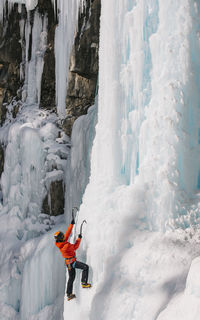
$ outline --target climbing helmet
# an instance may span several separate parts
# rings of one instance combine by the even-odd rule
[[[64,239],[64,235],[62,231],[56,231],[58,232],[54,233],[54,236],[55,240],[62,241]]]

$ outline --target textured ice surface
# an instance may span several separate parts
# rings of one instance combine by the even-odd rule
[[[62,318],[63,300],[65,285],[65,269],[63,261],[59,255],[54,244],[53,233],[64,225],[54,226],[63,220],[63,218],[55,218],[41,212],[42,201],[51,181],[63,180],[70,145],[67,137],[55,124],[58,120],[56,115],[38,109],[37,105],[21,106],[20,113],[15,120],[8,120],[0,130],[0,140],[6,146],[4,171],[1,178],[1,185],[3,201],[0,205],[0,223],[2,228],[0,250],[1,248],[0,263],[0,299],[2,319],[44,319],[44,315],[50,319]]]
[[[89,181],[90,173],[90,160],[91,152],[93,141],[95,134],[95,127],[97,120],[97,112],[98,104],[97,106],[97,99],[95,105],[89,108],[88,114],[80,117],[76,120],[73,127],[71,145],[72,143],[72,147],[69,160],[68,165],[66,172],[66,185],[68,186],[68,190],[66,194],[65,208],[67,213],[71,211],[73,207],[80,207],[80,206],[85,189]]]
[[[80,319],[83,313],[85,318],[94,320],[121,319],[137,320],[176,319],[176,302],[185,312],[180,313],[183,319],[196,320],[199,307],[199,298],[192,293],[196,291],[195,270],[195,259],[190,269],[191,261],[199,255],[199,178],[199,85],[199,20],[200,10],[198,2],[185,0],[180,3],[172,1],[130,1],[102,0],[101,18],[99,70],[99,99],[98,120],[91,159],[91,176],[80,207],[79,222],[86,218],[87,224],[80,250],[81,258],[91,266],[90,279],[93,284],[92,290],[86,293],[79,290],[78,279],[75,288],[79,298],[72,305],[65,304],[65,320],[75,308],[74,319]],[[183,308],[185,294],[189,299]],[[189,316],[189,308],[193,309]]]

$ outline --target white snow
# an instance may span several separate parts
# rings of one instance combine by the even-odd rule
[[[183,293],[178,295],[160,315],[157,320],[177,319],[177,320],[181,319],[185,319],[189,320],[198,319],[200,310],[200,296],[199,292],[200,286],[199,277],[200,257],[197,257],[197,258],[193,260],[188,274],[186,283],[186,287]]]

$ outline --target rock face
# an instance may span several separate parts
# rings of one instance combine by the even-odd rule
[[[62,214],[64,214],[64,190],[63,181],[61,180],[59,181],[55,181],[51,183],[50,188],[50,189],[47,196],[45,198],[43,204],[43,212],[44,212],[50,215],[56,216]]]
[[[20,64],[22,60],[22,49],[20,43],[20,30],[19,25],[20,15],[18,12],[18,6],[19,5],[15,4],[9,16],[9,20],[6,16],[5,20],[0,23],[0,37],[1,41],[0,48],[0,121],[1,125],[5,120],[6,116],[6,105],[10,103],[15,96],[17,101],[20,97],[18,91],[21,85],[20,78]],[[22,15],[24,10],[22,8]]]
[[[78,29],[71,57],[69,76],[68,88],[66,100],[66,118],[64,122],[64,129],[67,135],[71,135],[71,132],[74,121],[81,115],[86,114],[89,107],[94,104],[95,95],[96,91],[98,74],[98,63],[99,41],[100,18],[101,4],[100,0],[86,0],[86,5],[82,13],[79,14]]]
[[[41,96],[40,107],[46,109],[51,109],[55,111],[56,106],[55,103],[55,64],[54,43],[55,31],[57,23],[58,23],[56,14],[54,13],[54,9],[52,5],[52,1],[42,0],[40,0],[38,4],[39,8],[39,12],[46,11],[48,14],[48,37],[47,41],[48,45],[44,58],[44,65],[42,77],[41,88]]]

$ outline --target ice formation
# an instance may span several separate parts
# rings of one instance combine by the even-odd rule
[[[79,297],[72,305],[65,302],[65,320],[73,312],[74,319],[81,319],[82,314],[87,319],[129,319],[133,320],[174,319],[197,320],[200,302],[198,293],[198,259],[191,262],[199,253],[199,97],[199,21],[200,9],[198,1],[184,1],[180,3],[172,1],[123,1],[102,1],[101,13],[98,120],[91,158],[91,173],[89,183],[84,194],[79,216],[80,221],[87,218],[87,228],[80,257],[92,267],[90,280],[93,284],[92,291],[80,293],[78,280],[75,289]]]
[[[58,113],[61,118],[65,118],[65,101],[67,89],[66,84],[68,75],[69,65],[70,56],[73,42],[73,37],[76,27],[76,23],[78,16],[79,0],[70,0],[66,1],[60,0],[58,2],[59,18],[59,22],[58,26],[56,30],[55,41],[55,46],[56,68],[56,97],[57,107]]]

